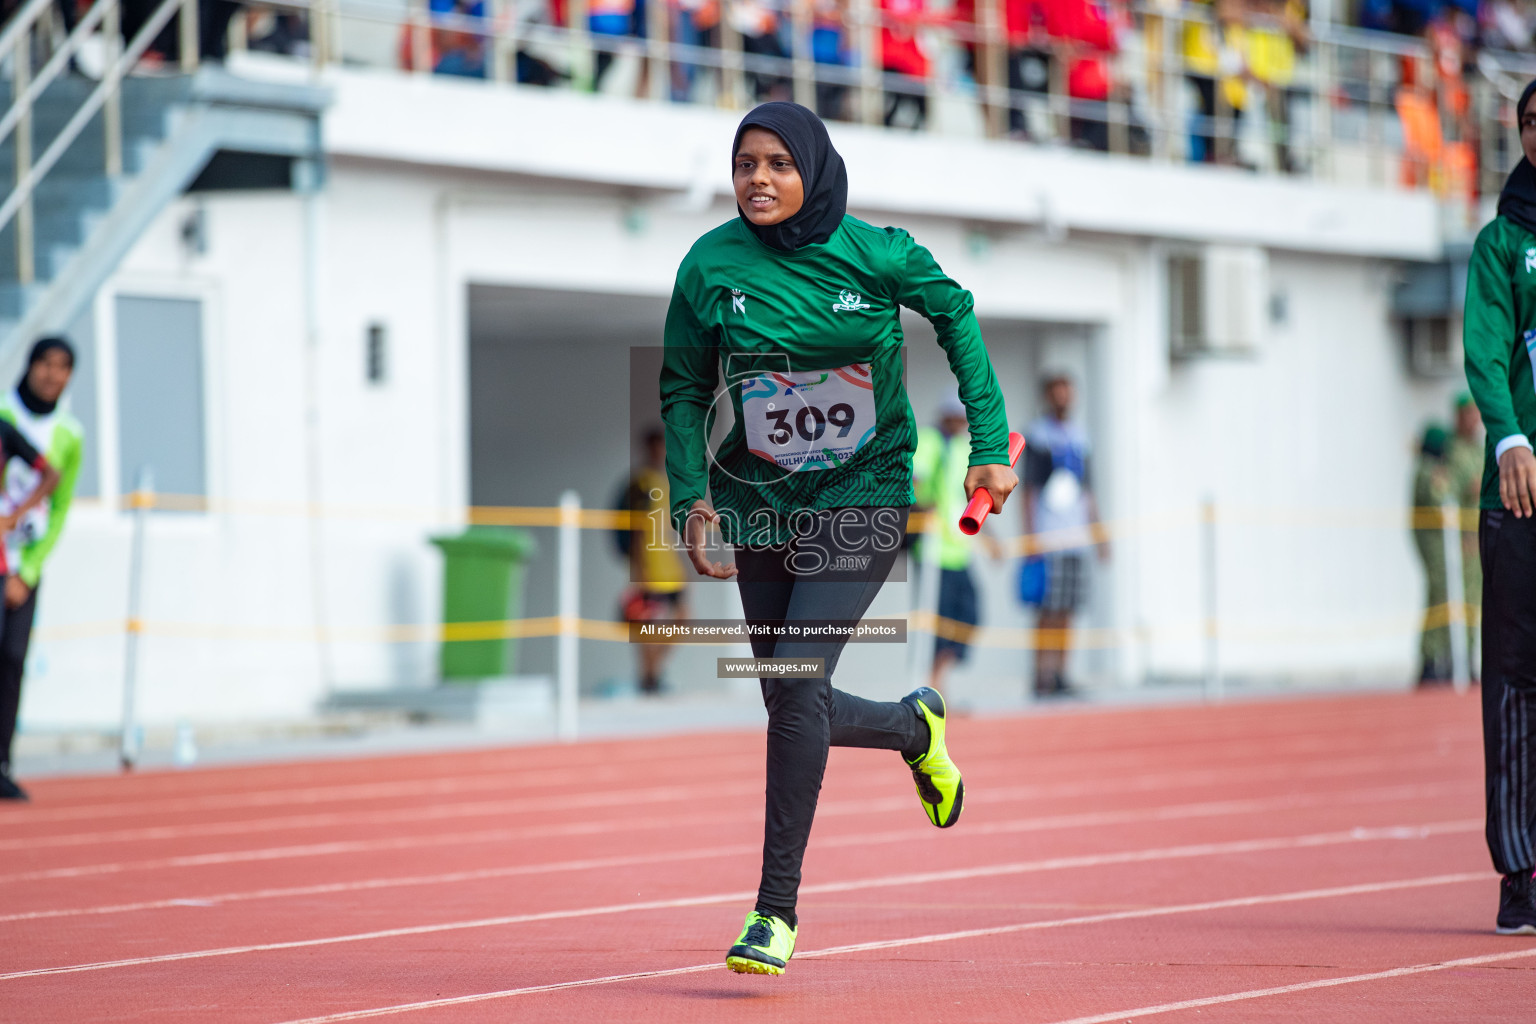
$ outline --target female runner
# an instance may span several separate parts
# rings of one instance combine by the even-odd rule
[[[1483,572],[1481,692],[1485,755],[1486,839],[1495,868],[1503,875],[1495,927],[1499,934],[1536,935],[1536,889],[1531,876],[1536,863],[1536,734],[1531,722],[1536,705],[1536,458],[1531,450],[1536,427],[1536,189],[1536,81],[1526,86],[1515,110],[1523,156],[1509,176],[1499,198],[1496,217],[1478,234],[1467,271],[1463,331],[1466,375],[1487,430],[1479,528],[1480,557]]]
[[[1008,463],[1005,406],[972,309],[973,301],[904,230],[871,226],[846,214],[847,172],[820,119],[805,106],[777,101],[759,106],[742,120],[733,143],[733,182],[740,217],[698,239],[679,269],[667,319],[660,387],[673,515],[696,571],[715,578],[737,578],[748,623],[815,630],[858,622],[898,557],[912,496],[912,459],[917,432],[902,376],[900,306],[907,306],[933,322],[967,410],[972,441],[965,491],[986,486],[999,507],[1018,482]],[[927,817],[941,829],[957,822],[963,802],[962,777],[945,750],[945,702],[926,686],[897,702],[873,702],[833,688],[830,681],[846,637],[753,636],[755,657],[823,661],[820,678],[760,678],[769,717],[764,855],[758,900],[726,960],[736,972],[782,974],[798,936],[795,898],[830,744],[898,750],[911,769]],[[735,551],[735,566],[713,562],[705,548],[708,523],[716,524]],[[715,451],[707,443],[718,400],[729,400],[735,424]]]

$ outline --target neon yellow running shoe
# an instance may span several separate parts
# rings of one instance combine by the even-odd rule
[[[744,929],[728,953],[726,963],[731,971],[742,973],[781,975],[793,953],[798,930],[777,917],[761,915],[754,910],[746,916]]]
[[[901,699],[927,722],[931,734],[927,752],[913,760],[908,761],[923,808],[934,825],[941,828],[950,827],[958,821],[962,810],[964,790],[960,771],[948,755],[945,738],[945,703],[938,691],[928,687],[921,687]]]

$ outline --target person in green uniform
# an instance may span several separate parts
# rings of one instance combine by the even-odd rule
[[[732,144],[733,182],[739,217],[701,236],[681,263],[667,316],[660,388],[672,511],[694,569],[703,576],[737,580],[755,656],[800,665],[822,659],[820,678],[780,678],[766,662],[760,680],[768,716],[765,840],[758,900],[725,960],[737,972],[781,974],[795,949],[801,865],[831,744],[898,750],[912,772],[922,807],[933,825],[953,826],[964,803],[961,775],[946,751],[944,699],[927,686],[896,702],[867,701],[830,685],[849,627],[863,617],[900,553],[912,488],[916,425],[903,382],[901,306],[933,322],[967,412],[972,437],[964,491],[986,486],[1000,508],[1018,482],[1008,463],[1005,405],[974,315],[972,296],[942,272],[929,252],[899,228],[877,228],[847,215],[847,171],[819,118],[804,106],[776,101],[757,107],[742,120]],[[705,541],[711,523],[734,548],[735,564],[717,562]],[[709,443],[715,416],[727,407],[735,422],[718,446]]]
[[[1463,390],[1456,398],[1454,404],[1454,429],[1446,443],[1445,460],[1448,474],[1449,496],[1458,509],[1461,518],[1463,594],[1468,635],[1467,649],[1470,654],[1478,649],[1477,639],[1481,618],[1482,571],[1477,542],[1477,524],[1485,456],[1485,439],[1480,415],[1470,393]],[[1471,655],[1469,661],[1471,678],[1475,681],[1481,676],[1476,657]]]
[[[970,446],[965,406],[956,392],[950,394],[940,407],[937,426],[921,428],[913,461],[915,504],[937,516],[938,567],[940,571],[937,606],[940,622],[936,637],[929,686],[939,691],[950,669],[967,658],[973,629],[979,621],[979,598],[971,568],[973,552],[972,540],[960,531],[958,521],[965,507],[964,479],[968,469]],[[976,537],[994,559],[1002,555],[996,539],[984,533]],[[926,535],[915,547],[918,562],[927,559],[923,546],[930,542]]]
[[[1425,608],[1420,637],[1421,671],[1418,683],[1420,687],[1448,684],[1452,677],[1451,641],[1447,610],[1448,594],[1444,531],[1441,525],[1441,508],[1450,493],[1450,478],[1446,458],[1447,432],[1443,426],[1434,423],[1425,429],[1415,467],[1412,500],[1414,511],[1414,543],[1424,569],[1426,585]]]
[[[1536,429],[1536,189],[1536,110],[1531,109],[1535,81],[1525,88],[1515,108],[1523,157],[1508,178],[1498,201],[1498,215],[1478,233],[1468,267],[1463,323],[1464,364],[1469,386],[1487,432],[1480,504],[1479,543],[1483,571],[1482,632],[1482,699],[1486,785],[1486,837],[1492,860],[1502,877],[1496,931],[1536,936],[1536,898],[1532,886],[1536,832],[1536,666],[1536,460],[1530,440]]]
[[[13,459],[3,465],[3,504],[6,517],[16,515],[15,525],[4,537],[6,563],[11,571],[4,580],[4,615],[0,630],[0,798],[26,799],[26,793],[11,779],[10,756],[30,640],[44,565],[63,531],[79,475],[83,451],[83,431],[78,421],[58,405],[75,366],[75,354],[67,339],[45,336],[32,346],[26,368],[14,392],[0,402],[0,418],[14,426],[27,441],[40,452],[57,477],[57,484],[41,501],[29,503],[45,475],[42,470]]]

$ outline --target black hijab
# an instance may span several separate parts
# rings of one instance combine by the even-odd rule
[[[55,410],[57,403],[45,401],[30,388],[29,377],[31,367],[52,351],[62,351],[66,356],[72,369],[75,363],[75,354],[73,348],[66,339],[56,336],[47,336],[35,342],[28,356],[26,367],[17,386],[17,394],[23,405],[34,415],[42,416],[50,414]]]
[[[1529,231],[1536,234],[1536,168],[1523,156],[1509,176],[1499,197],[1497,212]],[[1536,80],[1525,87],[1516,108],[1516,124],[1518,137],[1521,120],[1528,104],[1536,93]]]
[[[776,224],[767,226],[754,225],[738,207],[738,214],[750,230],[769,247],[789,252],[806,245],[825,243],[837,229],[846,213],[848,183],[844,162],[831,143],[826,127],[818,116],[806,107],[791,102],[767,102],[751,110],[739,125],[732,147],[733,162],[743,135],[749,127],[760,127],[773,132],[782,139],[794,160],[803,183],[804,201],[797,213]]]

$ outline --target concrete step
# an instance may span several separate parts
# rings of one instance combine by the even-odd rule
[[[18,320],[31,302],[35,301],[43,291],[44,285],[39,282],[23,286],[11,281],[0,282],[0,318]]]

